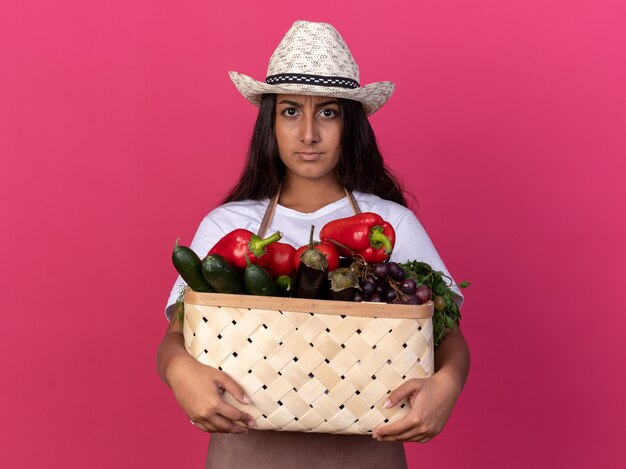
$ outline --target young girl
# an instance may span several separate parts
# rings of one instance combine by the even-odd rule
[[[298,247],[307,243],[311,225],[318,230],[331,220],[352,215],[357,210],[378,213],[395,228],[397,241],[391,259],[400,262],[420,260],[449,275],[434,247],[420,223],[409,209],[396,179],[386,168],[367,117],[380,108],[393,93],[393,83],[382,82],[360,87],[358,68],[341,36],[330,24],[297,21],[289,31],[271,57],[265,84],[231,71],[231,78],[241,93],[260,108],[243,174],[222,205],[204,217],[190,247],[202,258],[223,235],[238,227],[257,232],[264,216],[272,212],[269,232],[280,231],[285,235],[281,241]],[[460,329],[451,330],[435,351],[435,374],[430,378],[408,380],[390,394],[386,406],[393,406],[407,399],[411,409],[402,420],[375,428],[371,436],[258,431],[251,416],[227,404],[221,397],[226,391],[243,404],[251,404],[241,387],[226,373],[199,363],[185,351],[181,324],[174,319],[175,300],[183,284],[179,277],[174,287],[166,311],[171,321],[158,352],[157,363],[160,376],[172,389],[175,397],[185,413],[199,430],[212,433],[206,468],[289,468],[298,467],[353,468],[406,467],[403,441],[427,442],[442,430],[466,380],[469,369],[469,351]]]

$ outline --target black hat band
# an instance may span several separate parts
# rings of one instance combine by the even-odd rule
[[[266,83],[272,85],[289,83],[308,84],[322,86],[328,86],[352,89],[359,88],[360,86],[358,82],[349,78],[339,77],[328,77],[315,75],[299,74],[279,74],[266,77]]]

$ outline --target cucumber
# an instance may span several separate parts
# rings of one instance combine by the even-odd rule
[[[283,296],[275,280],[271,276],[266,269],[260,266],[252,264],[246,254],[247,267],[244,271],[243,278],[245,291],[251,295],[272,296]]]
[[[209,284],[203,276],[201,266],[202,264],[200,259],[194,251],[187,247],[183,246],[179,246],[177,238],[172,255],[172,261],[177,271],[190,288],[197,292],[213,292],[215,291]]]
[[[214,290],[220,293],[229,293],[236,294],[245,292],[243,286],[240,276],[228,261],[218,254],[208,254],[202,262],[202,274],[206,280]]]

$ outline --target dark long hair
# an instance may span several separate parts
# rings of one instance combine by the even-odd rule
[[[386,166],[377,144],[374,132],[360,103],[352,100],[340,99],[342,130],[339,162],[335,170],[339,183],[349,190],[369,193],[407,206],[403,191],[397,179]],[[262,100],[247,155],[246,163],[239,180],[223,201],[228,202],[250,199],[255,200],[270,198],[276,194],[284,176],[285,168],[279,156],[275,133],[275,116],[276,94],[265,94]]]

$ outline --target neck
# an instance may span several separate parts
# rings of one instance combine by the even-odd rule
[[[304,213],[311,213],[329,204],[337,201],[345,197],[345,192],[343,188],[336,179],[330,181],[308,180],[303,180],[293,181],[286,177],[282,187],[279,203],[283,206]]]

